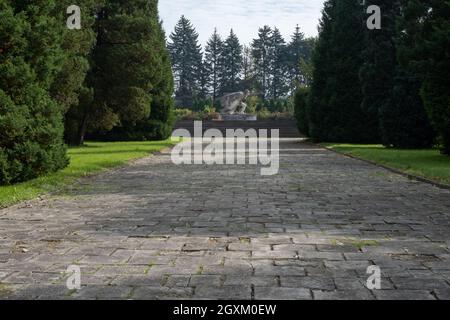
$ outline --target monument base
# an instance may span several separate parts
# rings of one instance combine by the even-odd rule
[[[221,115],[220,119],[223,121],[257,121],[257,115],[245,114],[221,114]]]

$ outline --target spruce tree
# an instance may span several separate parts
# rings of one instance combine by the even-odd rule
[[[269,62],[270,60],[270,82],[269,95],[274,101],[288,92],[289,87],[287,83],[287,70],[288,72],[287,63],[287,57],[288,55],[285,41],[282,36],[278,28],[275,27],[272,32],[270,39]]]
[[[64,52],[62,48],[62,35],[64,25],[53,15],[55,7],[55,1],[48,0],[29,3],[4,0],[0,0],[0,75],[0,143],[0,185],[25,181],[62,168],[68,164],[63,138],[62,108],[52,99],[49,93],[49,89],[57,74],[62,68],[61,62],[64,58]]]
[[[222,69],[223,47],[223,42],[221,38],[216,29],[215,29],[213,34],[208,41],[205,50],[205,67],[208,77],[208,81],[211,88],[212,94],[212,105],[214,106],[219,94],[219,86],[221,82]]]
[[[289,84],[291,92],[292,92],[301,84],[305,82],[304,77],[300,69],[300,64],[302,60],[307,61],[309,57],[310,52],[308,50],[307,43],[304,38],[304,34],[300,30],[300,28],[297,24],[295,31],[292,36],[287,48],[288,56],[287,65],[289,72],[289,76],[291,80]]]
[[[250,47],[249,47],[245,45],[243,47],[243,64],[242,69],[243,75],[243,79],[251,79],[254,75],[254,64],[252,55]]]
[[[198,41],[198,34],[188,19],[183,15],[175,27],[175,29],[170,36],[170,41],[168,44],[168,48],[170,52],[174,74],[176,87],[176,100],[184,107],[192,107],[193,103],[192,98],[199,93],[199,77],[201,73],[199,68],[202,64],[202,56],[201,47]]]
[[[252,53],[255,64],[255,69],[257,76],[258,83],[261,91],[261,95],[264,97],[268,96],[269,83],[270,61],[270,57],[271,37],[272,31],[269,26],[265,26],[260,28],[258,34],[258,38],[253,40],[252,45]]]
[[[235,33],[231,29],[230,34],[224,43],[223,49],[222,68],[222,77],[221,90],[220,90],[222,94],[236,91],[240,89],[242,66],[243,59],[242,54],[243,47],[240,43],[238,38]]]
[[[210,93],[210,72],[207,63],[205,59],[202,59],[201,62],[198,67],[199,72],[198,77],[198,83],[199,89],[198,96],[202,99],[206,99]]]
[[[256,75],[255,65],[252,53],[251,47],[244,45],[243,50],[242,76],[242,89],[247,90],[253,91],[257,91],[259,87],[257,82]],[[253,97],[254,102],[257,97]]]

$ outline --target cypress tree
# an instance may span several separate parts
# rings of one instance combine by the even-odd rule
[[[420,26],[414,30],[408,29],[410,34],[417,33],[415,51],[413,46],[407,48],[411,55],[411,64],[415,66],[418,73],[423,75],[423,81],[421,89],[421,93],[428,116],[439,137],[439,141],[441,148],[443,154],[450,155],[450,94],[449,90],[450,84],[449,78],[450,68],[450,3],[447,1],[406,1],[403,20],[419,21],[423,22]]]
[[[373,61],[366,59],[366,65],[362,70],[365,75],[363,83],[365,100],[363,106],[371,114],[375,114],[377,106],[380,123],[380,133],[383,144],[389,147],[406,148],[431,147],[434,135],[426,115],[419,93],[422,81],[420,74],[414,72],[405,51],[412,39],[409,34],[402,31],[418,26],[416,20],[408,27],[406,21],[400,21],[402,25],[397,31],[396,23],[399,19],[400,9],[400,1],[377,0],[373,3],[380,6],[382,14],[382,23],[381,30],[372,30],[368,32],[369,40],[367,44],[366,57]],[[399,65],[397,56],[401,57]]]
[[[334,61],[329,49],[331,47],[332,33],[332,21],[334,14],[336,0],[329,0],[324,3],[324,7],[322,11],[322,17],[319,23],[319,35],[316,47],[314,51],[312,59],[314,67],[313,74],[313,80],[311,86],[311,90],[308,96],[307,104],[306,108],[309,120],[309,135],[315,141],[331,141],[331,136],[327,128],[330,121],[329,116],[331,112],[329,101],[332,91],[330,74],[330,70],[332,70]]]
[[[0,0],[0,75],[0,143],[0,185],[25,181],[62,168],[68,164],[63,138],[62,108],[50,97],[49,89],[56,75],[62,68],[61,62],[64,58],[64,52],[62,48],[62,35],[64,25],[53,15],[55,7],[55,1],[37,1],[32,3]]]
[[[151,10],[152,14],[150,16],[153,23],[155,33],[154,46],[158,63],[152,65],[154,75],[151,79],[153,86],[150,92],[152,100],[152,105],[149,118],[138,123],[143,130],[144,135],[144,139],[151,140],[161,140],[169,138],[172,132],[174,121],[173,111],[174,103],[172,96],[174,89],[174,83],[170,55],[166,47],[166,37],[158,13],[158,0],[153,0]]]
[[[363,15],[363,8],[358,1],[350,0],[341,0],[336,2],[336,9],[333,24],[333,35],[330,49],[335,61],[332,66],[331,74],[333,91],[328,103],[332,109],[330,125],[327,129],[329,132],[332,141],[355,142],[373,142],[377,139],[372,135],[378,131],[378,126],[369,121],[369,115],[361,108],[362,98],[361,85],[359,79],[359,71],[363,63],[362,54],[365,44],[365,39],[364,34],[367,29]]]
[[[360,76],[363,95],[362,109],[369,114],[368,120],[372,128],[383,128],[382,135],[379,130],[374,131],[374,140],[379,140],[381,135],[385,143],[389,141],[389,136],[386,130],[392,118],[388,113],[392,113],[394,101],[393,87],[397,65],[395,41],[396,29],[396,18],[399,12],[399,2],[395,0],[375,0],[370,2],[370,5],[379,5],[382,15],[382,24],[381,29],[369,30],[366,31],[366,47],[363,53],[364,62],[360,71]]]
[[[94,104],[101,105],[106,109],[100,110],[108,114],[108,109],[117,116],[116,128],[110,133],[102,134],[103,138],[122,140],[139,140],[164,139],[170,135],[173,122],[172,115],[172,104],[173,80],[171,71],[169,55],[165,46],[165,36],[158,16],[157,1],[139,0],[128,1],[122,0],[109,0],[102,12],[98,24],[99,28],[97,45],[94,54],[94,65],[92,75],[95,91],[95,97]]]
[[[81,30],[70,30],[64,27],[63,42],[63,48],[66,54],[62,69],[57,75],[50,89],[52,96],[63,108],[65,116],[65,138],[66,142],[72,145],[79,145],[83,144],[84,136],[87,129],[88,109],[89,101],[92,101],[93,93],[93,89],[87,86],[86,77],[87,73],[90,68],[90,57],[96,38],[96,33],[94,29],[95,19],[95,14],[103,5],[104,1],[85,0],[81,0],[76,3],[81,9]],[[59,0],[57,4],[55,15],[63,21],[67,18],[66,13],[66,9],[74,2],[70,0]]]
[[[316,73],[311,94],[311,102],[312,114],[310,114],[311,123],[311,134],[315,140],[341,142],[374,142],[374,133],[379,129],[369,121],[369,115],[362,109],[361,104],[363,99],[359,77],[359,71],[363,64],[362,54],[365,44],[365,21],[363,17],[363,8],[357,1],[347,0],[329,1],[325,2],[324,17],[321,24],[321,32],[315,60]]]

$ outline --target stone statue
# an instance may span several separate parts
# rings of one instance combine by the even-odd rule
[[[250,95],[250,91],[248,90],[243,91],[245,92],[236,92],[227,94],[221,98],[220,99],[221,104],[222,108],[221,113],[223,114],[227,114],[231,115],[236,114],[245,114],[245,109],[246,111],[247,106],[244,102]]]

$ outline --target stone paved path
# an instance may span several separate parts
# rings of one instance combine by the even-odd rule
[[[279,176],[261,177],[259,168],[254,166],[174,166],[168,153],[141,160],[130,166],[86,180],[67,195],[56,196],[0,211],[0,298],[55,299],[166,299],[273,299],[450,299],[450,191],[408,179],[372,165],[292,140],[283,140],[281,144],[281,164]],[[65,287],[66,270],[71,263],[81,266],[83,288],[79,291],[70,291]],[[365,287],[368,265],[378,265],[382,271],[382,290],[369,290]]]

